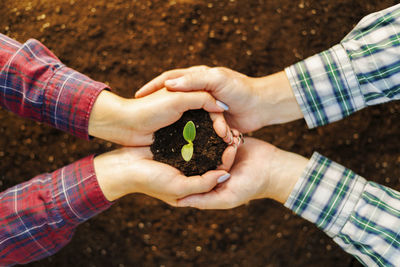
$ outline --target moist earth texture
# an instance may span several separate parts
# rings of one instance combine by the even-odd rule
[[[192,110],[184,113],[178,121],[171,125],[157,131],[154,136],[154,142],[151,147],[152,152],[155,160],[171,165],[180,170],[187,176],[200,175],[210,170],[214,170],[222,163],[221,158],[224,151],[227,145],[215,132],[213,128],[213,123],[209,115],[209,113],[203,110]],[[196,131],[196,136],[193,142],[194,150],[191,160],[187,161],[184,160],[181,154],[181,148],[188,143],[183,136],[183,130],[187,122],[191,121],[194,123]]]

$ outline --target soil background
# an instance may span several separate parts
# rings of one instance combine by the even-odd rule
[[[174,0],[145,1],[141,0],[51,0],[0,0],[0,31],[22,42],[30,38],[38,39],[51,49],[64,63],[100,81],[106,82],[120,95],[129,97],[147,81],[166,70],[200,64],[228,67],[252,76],[267,75],[332,46],[340,41],[363,16],[398,3],[392,0],[299,0]],[[124,198],[107,211],[78,227],[72,242],[55,255],[28,266],[276,266],[361,266],[356,260],[344,252],[322,232],[312,225],[271,200],[259,200],[233,210],[221,211],[201,211],[193,209],[175,209],[157,200],[141,195],[132,195]],[[321,128],[309,130],[303,121],[265,128],[251,134],[281,148],[309,156],[316,150],[369,179],[400,190],[400,102],[367,108],[341,121]],[[100,140],[87,142],[46,126],[17,117],[2,109],[0,113],[0,191],[44,172],[50,172],[89,154],[107,151],[117,146]]]

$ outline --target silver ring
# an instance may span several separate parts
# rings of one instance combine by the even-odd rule
[[[243,144],[244,144],[244,137],[242,133],[240,133],[239,137],[239,141],[238,145]]]
[[[230,136],[230,142],[227,144],[230,145],[233,143],[234,143],[234,135],[232,130],[230,130],[231,135]]]

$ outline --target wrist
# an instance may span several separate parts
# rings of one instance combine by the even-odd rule
[[[309,159],[306,158],[297,154],[278,149],[276,150],[272,165],[276,167],[272,169],[270,179],[273,179],[270,186],[266,197],[271,198],[283,204],[286,202],[289,196],[293,190],[297,182],[303,174],[303,173],[307,166]]]
[[[122,121],[121,117],[124,113],[124,104],[127,100],[115,94],[105,90],[100,93],[96,100],[90,113],[88,131],[90,136],[97,137],[106,140],[118,143],[122,143],[121,142],[119,137],[122,126]]]
[[[259,78],[253,78],[252,86],[256,94],[259,96],[260,116],[263,126],[284,123],[303,118],[303,115],[300,108],[285,72],[282,71],[277,73]]]
[[[100,187],[103,193],[107,200],[113,201],[122,197],[130,193],[135,193],[135,179],[136,175],[132,172],[131,167],[135,161],[131,156],[127,153],[129,149],[125,149],[123,148],[96,156],[94,159],[94,167],[97,179]]]

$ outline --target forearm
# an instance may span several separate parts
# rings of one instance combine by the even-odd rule
[[[88,157],[49,174],[42,174],[25,183],[15,186],[0,194],[0,265],[10,265],[31,262],[52,255],[69,242],[77,226],[110,206],[110,202],[106,200],[97,181],[93,165],[93,157]]]
[[[307,167],[293,189],[285,205],[304,218],[314,223],[331,237],[346,251],[355,256],[367,266],[397,266],[400,261],[400,253],[398,237],[396,233],[400,232],[400,211],[398,203],[400,203],[400,193],[372,182],[368,182],[362,177],[340,165],[318,154],[314,154]]]

